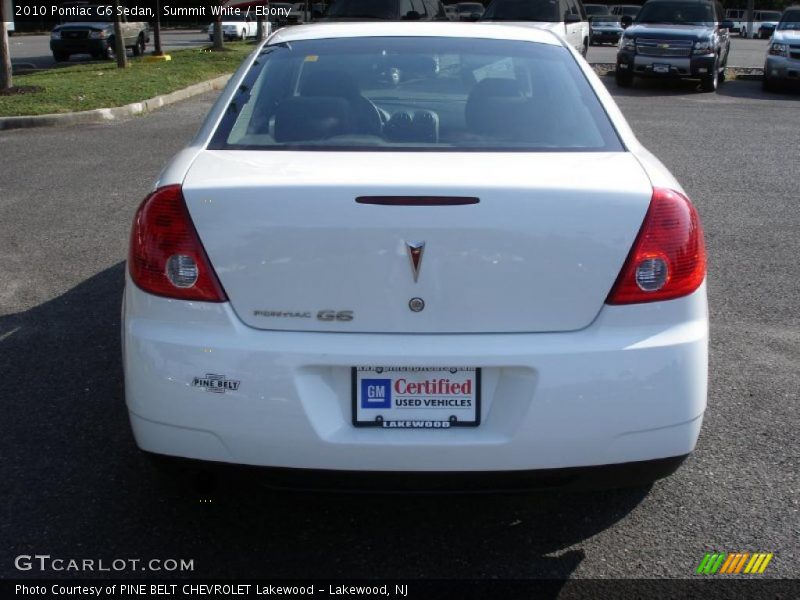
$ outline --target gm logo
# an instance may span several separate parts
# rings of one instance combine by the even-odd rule
[[[378,408],[391,408],[391,379],[361,379],[361,409]]]

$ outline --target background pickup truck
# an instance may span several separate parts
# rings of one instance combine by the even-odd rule
[[[50,47],[55,61],[66,61],[74,54],[89,54],[98,59],[113,58],[115,45],[113,18],[106,15],[104,10],[97,10],[100,6],[88,5],[86,13],[81,16],[67,19],[64,23],[55,27],[51,32]],[[145,22],[133,22],[122,16],[121,26],[125,47],[133,51],[134,56],[142,56],[150,39],[149,25]]]

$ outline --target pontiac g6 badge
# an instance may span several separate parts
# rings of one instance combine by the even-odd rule
[[[410,262],[414,281],[416,283],[418,280],[420,270],[425,247],[425,241],[420,242],[406,242],[406,247]]]

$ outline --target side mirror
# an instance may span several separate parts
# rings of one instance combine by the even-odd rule
[[[626,15],[621,17],[621,25],[623,28],[627,28],[632,25],[633,21],[633,20],[632,16]]]
[[[419,12],[413,10],[408,12],[404,15],[403,20],[418,20],[422,17],[421,16]]]
[[[582,21],[580,15],[570,13],[565,15],[564,20],[565,24],[571,24],[578,23]]]

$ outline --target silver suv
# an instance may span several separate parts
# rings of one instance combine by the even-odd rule
[[[771,39],[764,69],[763,86],[766,91],[775,91],[784,84],[791,81],[800,82],[800,6],[792,6],[785,10],[779,22]]]

